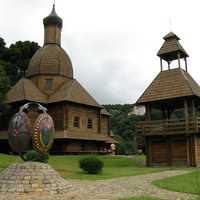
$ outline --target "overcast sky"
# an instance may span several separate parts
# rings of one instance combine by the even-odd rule
[[[62,46],[67,52],[71,58],[73,65],[75,77],[96,99],[100,104],[134,103],[137,99],[151,82],[160,70],[159,59],[156,54],[163,42],[162,37],[171,30],[181,38],[180,42],[190,56],[188,60],[188,71],[199,84],[200,82],[200,2],[197,0],[169,0],[165,1],[157,0],[56,0],[56,12],[63,19],[62,40]],[[52,8],[53,0],[0,0],[0,37],[3,37],[7,44],[7,46],[19,40],[28,40],[38,42],[42,47],[43,43],[43,28],[42,19],[48,15]]]

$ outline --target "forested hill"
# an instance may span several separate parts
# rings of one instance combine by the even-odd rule
[[[136,152],[137,147],[136,138],[135,125],[136,121],[140,120],[142,118],[141,117],[133,115],[129,115],[130,111],[131,113],[133,109],[133,104],[126,104],[122,105],[120,104],[117,104],[113,105],[104,105],[104,106],[108,112],[112,115],[111,118],[111,127],[113,132],[115,136],[119,142],[119,148],[118,146],[119,153],[124,153],[128,154]]]

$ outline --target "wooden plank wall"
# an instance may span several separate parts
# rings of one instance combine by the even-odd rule
[[[168,162],[167,147],[167,143],[152,143],[151,149],[152,153],[152,163],[157,164],[167,164]]]
[[[55,43],[55,42],[59,44],[60,44],[61,32],[60,28],[56,27],[58,26],[52,25],[48,25],[45,29],[45,43]]]
[[[56,130],[60,130],[64,129],[63,125],[64,115],[63,105],[60,103],[61,104],[57,104],[49,105],[48,108],[48,113],[50,114],[54,121],[55,128]]]
[[[53,104],[48,106],[48,112],[52,117],[53,118],[56,130],[62,130],[66,129],[70,131],[80,132],[95,133],[99,133],[99,131],[104,134],[109,135],[109,117],[107,116],[102,115],[100,119],[99,110],[97,109],[79,105],[64,103],[60,103],[58,104]],[[79,116],[80,118],[80,128],[77,128],[73,126],[73,121],[75,116]],[[87,128],[87,121],[90,117],[93,121],[93,128]],[[98,127],[101,126],[100,128]]]
[[[189,148],[190,154],[190,166],[195,166],[193,167],[197,166],[197,146],[196,141],[196,137],[193,133],[193,135],[189,136],[189,140],[190,144]]]
[[[60,140],[54,139],[54,142],[52,148],[50,150],[51,153],[57,154],[61,154],[65,152],[65,147],[67,143],[65,140],[62,140],[58,139]]]
[[[70,131],[83,132],[94,133],[98,133],[99,131],[99,110],[79,105],[75,105],[71,104],[67,106],[68,110],[67,116],[67,120],[68,130]],[[73,120],[75,116],[79,116],[80,118],[80,128],[77,128],[73,126]],[[87,122],[88,118],[91,118],[93,121],[93,127],[92,129],[88,129],[87,126]]]
[[[99,142],[91,141],[86,141],[84,145],[84,151],[92,152],[96,152],[99,151],[100,145],[99,147]]]
[[[96,141],[92,141],[70,140],[55,140],[53,146],[51,150],[52,153],[60,154],[75,153],[92,153],[103,152],[105,146],[104,142]]]
[[[79,141],[73,140],[75,141],[72,140],[68,142],[65,149],[66,152],[81,152],[82,150],[82,143]]]
[[[157,165],[183,165],[194,166],[195,164],[195,153],[194,148],[195,150],[193,136],[187,137],[184,135],[175,136],[177,135],[173,136],[164,136],[146,137],[147,159],[147,164],[148,166]],[[199,140],[199,151],[200,149],[200,138]],[[200,156],[199,154],[199,158],[200,160]]]
[[[186,147],[187,149],[186,142],[186,141],[177,142],[175,141],[171,143],[171,157],[172,165],[182,164],[186,164],[187,162],[187,152]]]
[[[109,133],[109,120],[108,116],[106,116],[102,115],[101,120],[101,133],[108,135]]]

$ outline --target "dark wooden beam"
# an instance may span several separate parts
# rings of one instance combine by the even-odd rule
[[[185,62],[185,67],[186,73],[188,71],[187,68],[187,58],[184,58]]]
[[[62,104],[63,112],[63,129],[65,130],[67,125],[66,118],[66,114],[65,103]]]
[[[167,61],[168,65],[168,70],[170,70],[170,61]]]
[[[66,102],[64,105],[64,114],[65,112],[64,121],[64,125],[65,129],[68,129],[69,125],[69,106]]]
[[[163,71],[163,67],[162,58],[160,58],[160,65],[161,71]]]
[[[188,129],[188,104],[187,99],[184,99],[184,110],[185,118],[186,132]]]
[[[194,166],[197,167],[198,163],[198,155],[197,142],[197,138],[196,134],[193,135],[194,145],[193,143],[194,147],[194,149],[193,147],[194,151],[193,153],[194,155]]]
[[[186,149],[187,161],[187,165],[189,168],[190,164],[190,143],[189,138],[190,137],[186,136]]]
[[[100,134],[101,132],[101,110],[99,110],[99,117],[98,130]]]
[[[151,107],[148,103],[145,108],[146,108],[146,117],[145,115],[146,121],[150,121],[151,119]]]
[[[166,118],[165,106],[162,105],[161,107],[163,120],[167,119]]]
[[[148,148],[149,156],[149,166],[153,166],[152,153],[152,144],[151,139],[149,139],[148,146],[149,150]]]
[[[194,120],[196,116],[195,111],[195,106],[194,99],[191,100],[192,108],[192,117]]]
[[[178,53],[178,67],[180,68],[181,67],[180,60],[180,53]]]
[[[108,118],[108,136],[110,136],[111,126],[111,120],[109,116]]]
[[[146,152],[146,164],[148,167],[152,166],[152,159],[151,144],[151,138],[147,137],[145,137],[145,144],[146,150],[145,148]]]
[[[64,143],[60,144],[62,147],[62,151],[65,152],[66,152],[67,144],[66,144],[63,142]]]
[[[167,139],[167,153],[168,161],[168,165],[171,166],[172,165],[172,161],[171,148],[171,141],[170,136],[167,136],[166,141]]]

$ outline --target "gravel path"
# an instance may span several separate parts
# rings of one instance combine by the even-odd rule
[[[158,197],[164,200],[192,200],[197,197],[194,195],[168,191],[163,189],[157,188],[150,183],[155,180],[161,179],[172,176],[184,174],[190,172],[186,170],[175,170],[173,171],[168,171],[162,172],[143,175],[128,177],[117,178],[108,180],[92,181],[87,181],[69,180],[67,181],[69,186],[68,192],[63,194],[49,195],[41,194],[39,193],[35,194],[23,195],[19,195],[0,193],[0,200],[116,200],[123,197],[138,196],[151,196]]]

